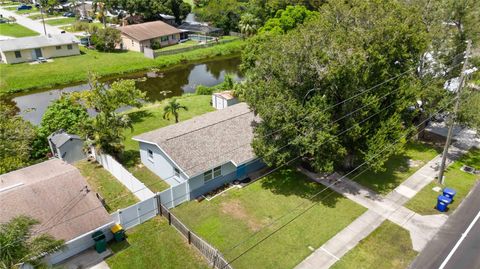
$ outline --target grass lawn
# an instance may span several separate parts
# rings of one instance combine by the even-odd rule
[[[156,51],[166,51],[179,49],[191,47],[200,45],[201,44],[197,41],[193,40],[188,40],[188,41],[174,45],[159,49],[159,50]],[[224,36],[219,39],[221,40],[229,40],[238,39],[238,37],[230,36]]]
[[[408,267],[412,260],[416,257],[417,253],[413,250],[409,232],[401,227],[387,220],[371,234],[363,240],[330,268],[335,269],[363,269],[378,268],[399,269],[403,269]]]
[[[68,25],[70,26],[63,26],[59,27],[60,29],[70,32],[81,32],[83,31],[78,31],[73,28],[73,25]],[[93,22],[88,24],[91,26],[95,26],[99,28],[103,28],[103,23],[97,22]]]
[[[55,19],[45,20],[45,23],[54,26],[68,24],[74,23],[76,20],[76,18],[68,17],[64,18]]]
[[[164,181],[146,167],[142,165],[141,166],[141,167],[136,166],[128,168],[131,173],[138,179],[146,185],[149,189],[155,193],[160,192],[170,187],[170,185]]]
[[[127,231],[128,240],[118,243],[109,244],[114,254],[114,255],[106,259],[107,264],[113,269],[148,268],[166,268],[173,269],[196,268],[209,268],[206,262],[181,236],[172,226],[169,226],[167,220],[158,216],[150,220]]]
[[[230,55],[239,53],[245,41],[239,40],[225,44],[172,55],[167,55],[159,57],[155,59],[148,59],[141,53],[137,52],[127,51],[107,53],[81,48],[82,55],[59,58],[55,58],[52,63],[33,65],[26,63],[16,64],[0,65],[0,72],[2,75],[2,80],[0,80],[0,95],[4,94],[33,89],[53,87],[87,80],[89,71],[93,71],[100,76],[115,75],[123,74],[153,68],[164,68],[219,56]]]
[[[51,14],[45,13],[43,15],[44,18],[57,17],[62,15],[63,14],[59,12],[55,12]],[[40,14],[34,14],[30,15],[26,17],[33,20],[38,20],[42,18],[42,15]]]
[[[106,170],[102,168],[102,166],[96,163],[92,163],[85,160],[75,163],[75,165],[86,179],[88,183],[94,191],[99,193],[106,201],[106,207],[108,212],[113,212],[119,209],[127,207],[139,201],[129,190],[118,181]],[[119,197],[123,197],[120,200]]]
[[[477,180],[480,180],[480,175],[474,175],[461,171],[460,168],[464,165],[468,165],[480,169],[480,149],[472,149],[464,156],[447,168],[445,175],[445,185],[443,186],[439,184],[435,181],[431,183],[424,188],[405,205],[408,208],[422,215],[436,214],[440,213],[434,207],[436,203],[438,195],[441,194],[432,190],[433,187],[438,186],[442,188],[447,187],[454,188],[457,192],[454,201],[449,207],[447,214],[452,213],[459,205],[474,185]]]
[[[16,2],[6,1],[2,1],[1,3],[0,1],[0,6],[6,6],[17,5],[20,3]]]
[[[32,7],[32,9],[28,10],[16,10],[16,7],[14,7],[13,10],[15,10],[15,13],[20,14],[27,14],[39,12],[41,11],[37,8],[35,7]]]
[[[210,201],[205,200],[201,202],[193,201],[178,206],[172,210],[187,226],[220,250],[225,256],[230,261],[264,237],[299,214],[301,210],[292,211],[294,208],[303,203],[302,209],[309,207],[322,198],[313,201],[307,198],[325,187],[319,184],[305,179],[304,175],[292,169],[287,168],[274,173],[241,189],[232,189]],[[318,248],[365,211],[364,208],[336,193],[332,194],[264,241],[240,258],[232,263],[233,268],[292,268],[312,253],[309,247]],[[245,239],[257,231],[261,231],[245,244],[233,251],[227,252],[229,248]],[[292,212],[277,223],[265,229],[261,229],[287,212]],[[327,190],[323,196],[332,192]]]
[[[368,170],[356,178],[352,175],[353,180],[381,194],[386,194],[390,192],[415,172],[429,161],[437,156],[440,152],[440,150],[428,144],[414,141],[407,143],[406,148],[404,153],[392,156],[385,164],[385,171],[376,173],[370,170]],[[412,160],[413,165],[409,165],[409,160]],[[364,171],[361,168],[360,171]]]
[[[0,24],[0,35],[14,37],[19,37],[36,36],[40,34],[36,32],[16,23],[4,23]],[[2,76],[3,78],[3,74],[2,72]]]

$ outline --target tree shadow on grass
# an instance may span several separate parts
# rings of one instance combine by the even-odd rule
[[[119,160],[125,167],[130,168],[140,163],[140,156],[139,151],[135,150],[127,150],[123,152],[119,159]]]
[[[116,254],[124,250],[129,248],[130,246],[129,242],[126,239],[120,242],[116,242],[118,241],[112,240],[109,244],[109,246],[113,253]]]
[[[151,112],[143,110],[139,110],[134,112],[128,113],[128,115],[130,119],[133,124],[143,122],[147,119],[145,118],[152,118],[153,116],[153,114]]]
[[[318,202],[327,207],[335,207],[336,204],[341,195],[335,193],[331,190],[327,189],[322,185],[313,181],[309,180],[306,176],[299,172],[295,168],[289,167],[291,168],[282,169],[262,179],[261,184],[263,188],[268,189],[273,193],[279,195],[290,196],[294,195],[314,202]],[[320,192],[317,196],[316,194]]]

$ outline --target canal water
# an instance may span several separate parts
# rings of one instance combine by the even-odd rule
[[[193,93],[198,85],[213,86],[223,82],[226,74],[231,74],[235,80],[241,80],[242,76],[239,70],[240,58],[238,57],[213,59],[208,61],[184,65],[163,71],[154,69],[144,72],[131,74],[119,77],[111,78],[103,81],[107,83],[120,79],[135,79],[137,87],[146,93],[148,101],[152,102],[175,96],[179,96],[185,93]],[[53,89],[15,96],[11,99],[17,107],[21,116],[35,125],[38,125],[49,104],[54,100],[58,99],[61,94],[69,92],[82,91],[89,88],[89,84],[81,84],[57,89]]]

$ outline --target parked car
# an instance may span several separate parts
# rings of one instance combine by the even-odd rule
[[[17,8],[17,10],[31,10],[32,8],[32,6],[23,4],[21,6],[20,4]]]
[[[79,21],[86,22],[90,23],[94,21],[93,20],[91,17],[82,17],[84,16],[80,17]]]
[[[75,17],[75,13],[71,12],[65,12],[64,14],[63,12],[63,17]]]

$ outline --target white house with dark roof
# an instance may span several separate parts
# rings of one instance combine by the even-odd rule
[[[41,36],[27,37],[4,40],[0,41],[0,62],[7,63],[17,63],[34,61],[40,58],[48,59],[49,58],[79,55],[80,53],[78,45],[80,42],[74,35],[65,33],[65,34]]]
[[[250,144],[254,138],[253,127],[259,120],[249,108],[246,103],[240,103],[230,107],[212,112],[172,125],[136,136],[133,139],[139,142],[141,159],[143,164],[173,187],[187,182],[187,193],[189,193],[189,199],[193,199],[217,188],[236,179],[245,179],[249,174],[258,170],[265,165],[256,157]]]

